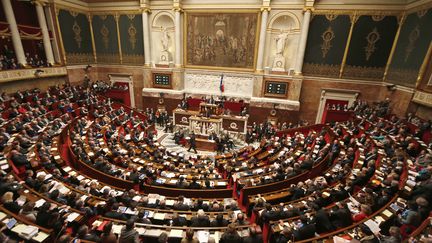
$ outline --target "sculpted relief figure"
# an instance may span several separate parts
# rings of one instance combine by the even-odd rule
[[[288,37],[288,33],[286,32],[285,34],[283,30],[281,30],[279,35],[277,35],[276,40],[276,55],[279,56],[283,56],[284,49],[285,49],[286,40]]]
[[[169,41],[170,37],[168,33],[167,28],[163,27],[162,30],[162,36],[161,40],[162,46],[162,51],[168,51],[169,45]]]

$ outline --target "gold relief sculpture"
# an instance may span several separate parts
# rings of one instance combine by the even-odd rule
[[[411,54],[415,47],[416,42],[420,36],[420,30],[418,25],[410,32],[409,37],[409,42],[405,50],[405,55],[404,62],[407,62]]]
[[[133,14],[128,14],[126,15],[131,22],[135,17],[137,15]]]
[[[376,48],[375,46],[376,44],[380,39],[380,35],[376,28],[374,28],[367,36],[366,38],[368,43],[366,47],[365,48],[366,60],[368,61],[373,53],[375,52]]]
[[[144,56],[142,55],[126,54],[124,54],[123,57],[123,63],[126,64],[143,64],[144,62]]]
[[[420,19],[421,18],[426,15],[426,14],[428,11],[428,9],[422,9],[424,10],[417,11],[417,15]]]
[[[325,16],[327,20],[331,22],[331,21],[335,20],[338,16],[339,15],[333,14],[326,14]]]
[[[383,20],[386,16],[384,15],[372,15],[371,17],[373,21],[378,22]]]
[[[358,66],[346,65],[345,68],[344,72],[343,77],[352,78],[358,78],[370,80],[381,80],[384,74],[385,68],[383,67],[368,67]]]
[[[131,23],[128,29],[129,39],[129,41],[131,45],[132,50],[135,50],[137,40],[136,36],[137,32],[136,28],[134,27],[132,23]]]
[[[120,58],[119,54],[98,54],[98,63],[109,63],[107,64],[114,63],[120,63]]]
[[[322,57],[323,58],[325,58],[328,52],[331,48],[332,47],[331,42],[334,39],[335,35],[330,25],[327,30],[321,35],[323,41],[321,45]]]
[[[331,77],[337,77],[339,76],[339,72],[340,66],[338,65],[321,64],[311,63],[304,63],[303,68],[303,70],[302,68],[304,74],[310,74],[318,76]]]
[[[77,45],[80,50],[81,46],[82,39],[81,34],[81,29],[77,22],[76,21],[75,19],[73,26],[72,25],[72,29],[74,33],[74,39],[77,44]]]
[[[104,21],[106,20],[108,16],[106,15],[98,15],[101,20]]]
[[[102,39],[105,49],[108,49],[109,45],[109,32],[108,28],[104,25],[103,25],[100,31],[101,35],[102,35]]]
[[[94,61],[94,59],[91,53],[66,53],[67,59],[69,64],[84,64],[93,63]]]
[[[396,82],[400,84],[404,84],[406,86],[410,84],[412,84],[414,87],[417,78],[418,72],[418,70],[412,69],[402,69],[390,68],[387,80],[394,82]]]
[[[69,12],[71,15],[72,16],[75,18],[77,17],[79,13],[75,11],[70,10]]]

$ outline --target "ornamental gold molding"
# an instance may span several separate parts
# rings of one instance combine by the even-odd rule
[[[326,77],[338,77],[339,75],[339,65],[322,64],[310,63],[304,63],[303,68],[303,73],[309,75],[321,76]]]
[[[413,102],[430,107],[432,107],[432,93],[427,93],[422,91],[416,90],[412,99]]]
[[[102,41],[105,49],[108,49],[109,45],[109,31],[105,24],[103,24],[100,30],[100,34],[102,35]]]
[[[93,63],[94,61],[94,57],[89,53],[66,53],[68,62],[68,64],[86,64]]]
[[[368,43],[366,47],[364,48],[365,50],[366,61],[369,61],[370,58],[373,53],[375,52],[376,48],[376,44],[381,38],[379,33],[376,27],[367,35],[366,39]]]
[[[127,15],[128,18],[130,22],[129,25],[130,23],[128,30],[129,39],[128,37],[129,42],[131,45],[132,50],[135,50],[136,46],[137,38],[136,39],[137,31],[137,30],[134,25],[132,21],[135,17],[137,15]]]
[[[420,36],[420,29],[418,24],[410,33],[409,36],[409,42],[405,50],[405,53],[404,62],[407,62],[412,52],[415,48],[416,47],[416,43],[418,39]]]
[[[429,44],[429,46],[426,54],[424,58],[421,66],[419,72],[416,82],[416,89],[420,84],[420,83],[423,78],[424,74],[425,74],[428,63],[431,58],[432,54],[432,40]]]
[[[332,47],[331,42],[335,37],[335,34],[330,25],[327,30],[323,32],[323,33],[321,36],[323,41],[321,45],[322,57],[323,58],[325,58],[327,54],[331,48]]]
[[[48,68],[39,68],[31,69],[9,70],[0,72],[0,77],[1,83],[17,80],[29,79],[42,78],[60,76],[66,76],[67,72],[65,67],[52,67]],[[40,73],[38,77],[35,76],[35,72],[40,69],[44,72]]]
[[[397,83],[401,84],[405,86],[413,87],[417,78],[418,74],[418,70],[414,69],[413,69],[392,68],[388,72],[387,76],[386,80],[387,80],[393,83]]]
[[[406,13],[404,12],[396,18],[398,18],[398,28],[394,39],[390,53],[388,58],[387,61],[384,73],[383,80],[384,81],[386,80],[390,65],[393,59],[393,58],[397,44],[399,39],[402,26],[406,19]]]
[[[349,49],[353,31],[354,27],[360,16],[356,13],[358,12],[354,12],[351,16],[350,14],[350,20],[351,24],[348,36],[347,42],[345,48],[343,57],[342,62],[340,68],[339,74],[339,78],[341,78],[343,74]]]
[[[82,38],[81,35],[81,28],[78,24],[76,20],[75,19],[73,26],[72,25],[72,30],[74,34],[74,39],[78,47],[79,50],[81,47]]]
[[[345,78],[356,78],[368,80],[381,80],[383,76],[385,69],[384,67],[367,67],[350,65],[346,65],[345,70],[343,76]]]

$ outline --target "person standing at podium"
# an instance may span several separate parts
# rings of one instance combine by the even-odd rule
[[[195,134],[193,131],[190,135],[190,137],[189,142],[190,146],[188,150],[189,153],[192,148],[196,154],[197,153],[196,146],[196,139]]]

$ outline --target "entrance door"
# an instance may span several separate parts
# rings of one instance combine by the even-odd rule
[[[357,98],[359,94],[359,91],[350,90],[328,89],[323,89],[321,93],[320,103],[318,109],[316,120],[315,123],[324,123],[328,120],[327,113],[327,107],[333,107],[333,105],[338,106],[338,105],[342,107],[347,104],[349,108]]]

